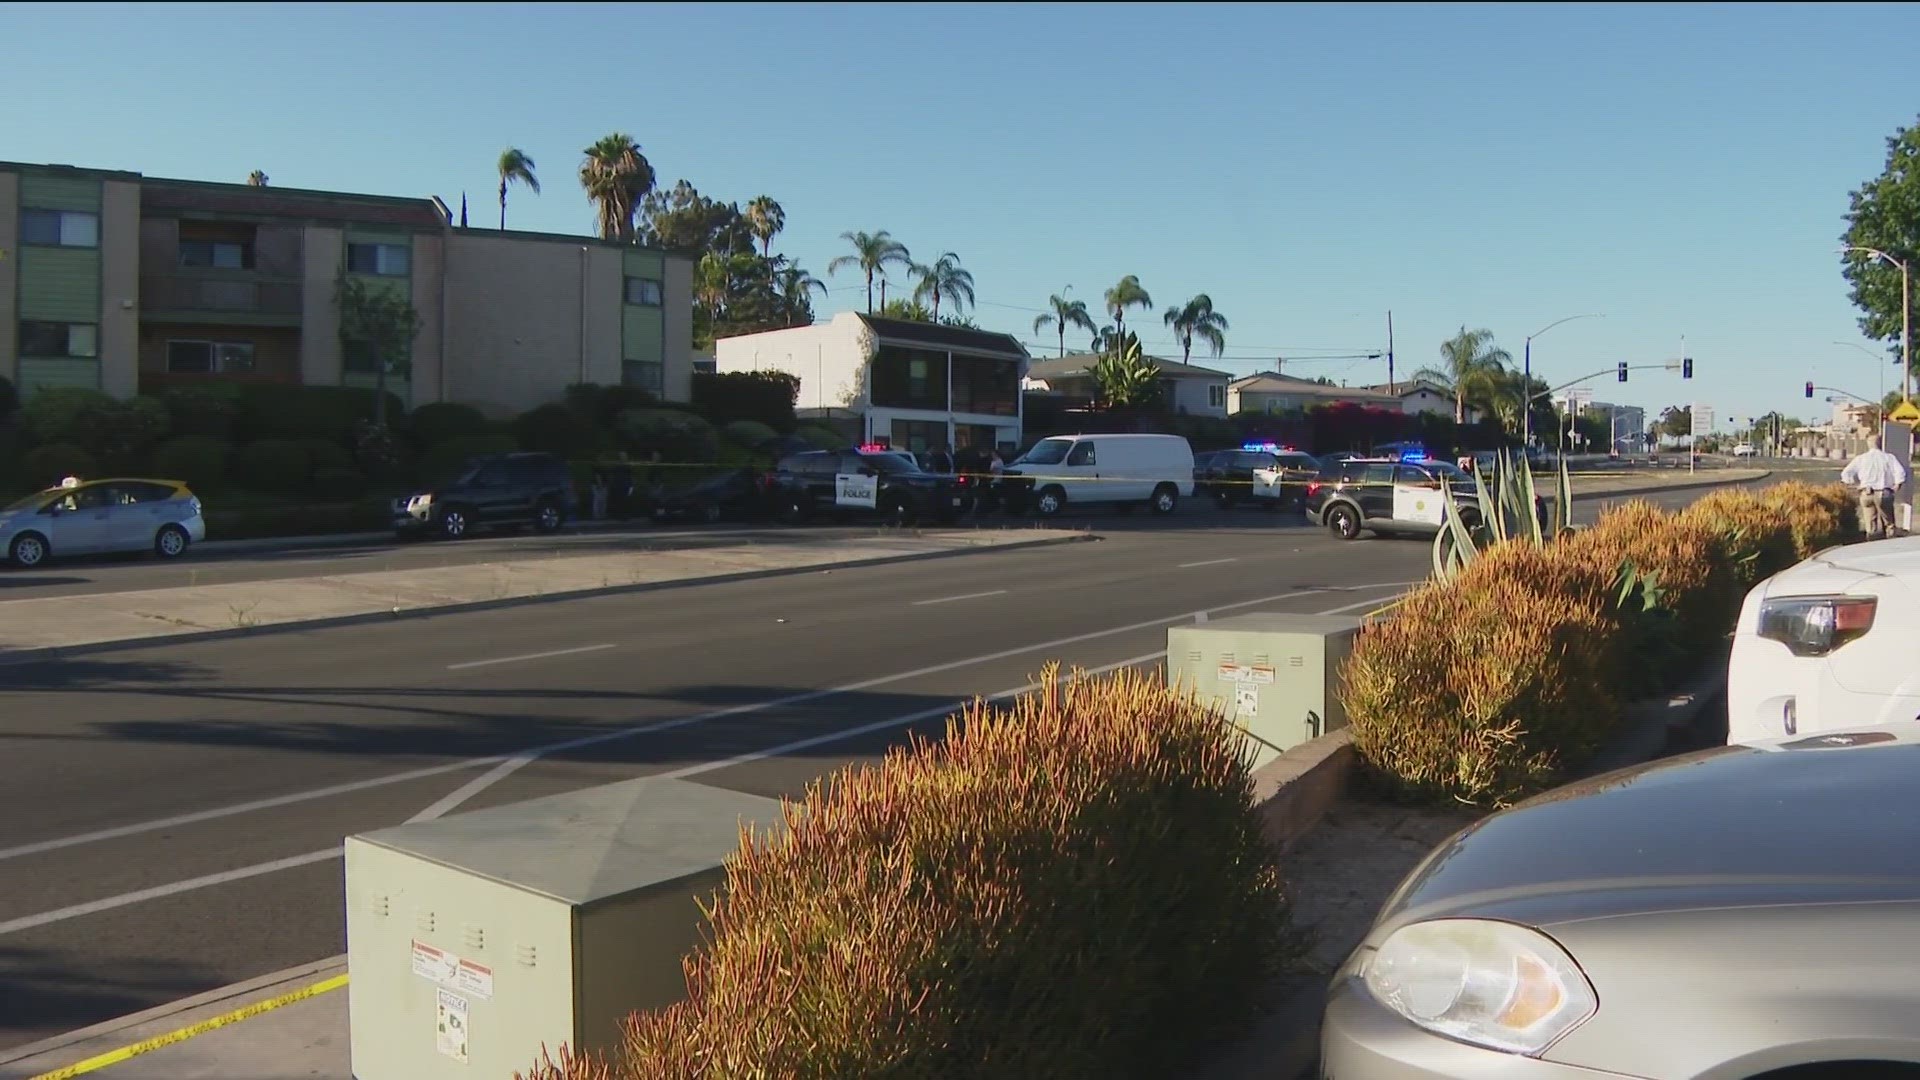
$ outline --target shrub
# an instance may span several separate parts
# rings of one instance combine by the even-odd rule
[[[160,396],[171,418],[171,429],[176,436],[191,437],[229,442],[233,440],[241,408],[240,387],[234,384],[215,383],[202,386],[187,386],[168,389]]]
[[[1790,481],[1765,488],[1759,494],[1762,503],[1774,510],[1786,523],[1796,557],[1803,560],[1826,548],[1858,536],[1857,501],[1844,485],[1834,484],[1817,487],[1800,481]]]
[[[1387,777],[1400,794],[1451,799],[1470,804],[1503,804],[1550,786],[1564,766],[1585,756],[1617,722],[1616,681],[1621,673],[1620,626],[1613,601],[1617,568],[1604,551],[1508,542],[1487,550],[1450,582],[1424,585],[1399,604],[1390,618],[1364,627],[1342,672],[1343,695],[1355,749],[1372,770]]]
[[[469,459],[513,450],[515,446],[512,436],[499,428],[489,427],[476,435],[455,440],[434,446],[421,455],[418,472],[423,480],[431,482],[449,478]]]
[[[597,428],[612,430],[621,412],[653,405],[657,399],[650,392],[623,385],[606,386],[590,383],[568,385],[565,394],[565,403],[568,408]]]
[[[737,420],[725,423],[721,433],[727,441],[737,446],[752,450],[756,450],[775,442],[779,437],[778,432],[766,424],[750,420]]]
[[[390,506],[385,499],[364,499],[348,503],[303,503],[282,507],[235,509],[223,507],[217,502],[205,509],[209,539],[254,539],[386,530],[390,528]]]
[[[588,456],[603,448],[608,441],[602,429],[573,409],[561,404],[547,404],[518,415],[511,423],[518,446],[524,450],[552,452],[569,458]]]
[[[1796,563],[1793,538],[1787,523],[1776,511],[1751,491],[1742,489],[1718,489],[1695,501],[1681,516],[1706,523],[1718,535],[1721,555],[1743,591],[1754,583]]]
[[[322,469],[337,470],[355,470],[355,457],[352,452],[334,442],[323,440],[303,440],[302,445],[307,451],[311,470],[316,473]]]
[[[170,419],[163,403],[152,397],[137,397],[121,402],[99,391],[81,388],[55,387],[37,392],[23,411],[23,421],[29,433],[40,443],[69,443],[83,447],[97,458],[123,458],[138,455],[168,433]]]
[[[1212,711],[1146,673],[1063,679],[1050,668],[1038,692],[1001,711],[978,702],[949,724],[946,740],[893,750],[882,762],[818,782],[765,842],[748,837],[727,864],[725,889],[712,910],[711,944],[687,960],[688,1000],[630,1021],[618,1073],[629,1077],[762,1076],[804,1080],[862,1076],[973,1078],[1168,1075],[1183,1068],[1198,1046],[1258,1008],[1258,991],[1289,946],[1281,880],[1254,811],[1243,742]]]
[[[229,454],[227,445],[209,438],[190,436],[173,439],[157,447],[152,458],[152,471],[158,478],[180,480],[198,492],[218,491],[226,479]]]
[[[471,438],[483,434],[488,426],[487,418],[477,409],[464,404],[440,403],[423,405],[415,409],[407,420],[414,445],[424,449],[459,439]]]
[[[841,449],[849,445],[849,440],[833,428],[820,425],[804,425],[796,429],[795,436],[809,444],[813,449],[830,450]]]
[[[250,491],[278,493],[296,493],[304,490],[312,473],[312,456],[305,443],[288,439],[269,439],[251,443],[241,449],[235,458],[234,471],[237,480]]]
[[[315,466],[308,490],[315,499],[326,501],[347,501],[356,499],[365,494],[368,480],[356,469]]]
[[[20,478],[30,490],[39,490],[53,486],[68,476],[88,477],[98,475],[96,458],[83,448],[69,443],[51,443],[36,447],[25,454],[22,463]]]
[[[1664,512],[1645,500],[1634,500],[1604,512],[1594,527],[1563,541],[1572,548],[1597,547],[1615,564],[1628,563],[1641,573],[1651,575],[1662,605],[1674,613],[1679,641],[1691,659],[1723,640],[1743,595],[1720,556],[1719,534],[1705,521]]]
[[[710,461],[716,450],[717,433],[711,424],[694,414],[668,409],[631,409],[619,414],[615,430],[628,449],[644,452],[658,452],[667,460],[690,461]]]
[[[19,404],[17,391],[13,383],[5,377],[0,377],[0,420],[4,420],[15,412]]]
[[[801,380],[785,371],[762,371],[715,373],[695,372],[691,381],[691,408],[712,422],[754,421],[782,430],[790,428],[794,421],[794,408]]]
[[[310,386],[279,384],[252,384],[241,389],[235,432],[238,441],[249,442],[271,439],[319,439],[346,446],[353,445],[357,428],[374,415],[372,390],[343,386]],[[404,408],[398,398],[389,392],[387,416],[399,416]]]

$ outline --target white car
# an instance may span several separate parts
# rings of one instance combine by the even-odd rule
[[[205,540],[206,529],[200,501],[182,482],[168,480],[118,479],[84,482],[75,479],[0,507],[0,559],[22,569],[36,568],[52,557],[150,551],[165,559],[184,555],[190,545]]]
[[[1730,744],[1871,725],[1904,726],[1920,722],[1920,574],[1920,536],[1837,547],[1818,554],[1758,584],[1748,593],[1737,623],[1729,667],[1728,706]]]
[[[1757,451],[1755,447],[1747,443],[1742,443],[1735,446],[1732,452],[1734,457],[1752,457],[1757,455]]]

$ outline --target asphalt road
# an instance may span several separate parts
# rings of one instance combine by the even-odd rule
[[[1100,517],[1101,542],[555,602],[529,607],[147,648],[0,667],[0,1049],[344,951],[338,846],[343,836],[406,821],[489,772],[480,758],[592,735],[608,741],[543,757],[474,791],[457,805],[468,810],[641,775],[700,767],[699,781],[765,795],[798,794],[809,779],[851,760],[870,759],[911,730],[937,731],[946,710],[968,696],[1021,687],[1049,659],[1086,666],[1157,662],[1167,626],[1206,611],[1361,612],[1427,574],[1428,544],[1408,541],[1339,542],[1314,529],[1276,526],[1271,515],[1249,510],[1137,527]],[[806,739],[924,713],[925,719],[746,763],[720,764]],[[1676,506],[1697,493],[1660,496]]]

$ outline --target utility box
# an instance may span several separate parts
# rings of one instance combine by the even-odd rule
[[[619,1022],[633,1011],[664,1007],[686,996],[682,957],[697,946],[705,920],[700,908],[723,884],[723,860],[738,847],[743,823],[762,830],[780,821],[779,802],[685,781],[645,778],[350,837],[345,844],[351,1062],[354,1080],[502,1080],[530,1067],[546,1049],[607,1050],[619,1045]]]
[[[1338,676],[1362,622],[1356,618],[1267,613],[1254,613],[1210,622],[1169,627],[1166,665],[1170,682],[1191,687],[1200,699],[1217,705],[1236,725],[1251,732],[1255,769],[1274,759],[1281,751],[1346,725],[1346,715],[1338,694]]]

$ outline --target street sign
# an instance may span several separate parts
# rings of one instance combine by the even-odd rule
[[[1712,434],[1714,426],[1714,414],[1711,406],[1694,404],[1691,409],[1691,434],[1696,437]]]
[[[1920,406],[1916,406],[1912,400],[1908,399],[1903,401],[1888,413],[1887,418],[1892,421],[1910,424],[1920,422]]]

